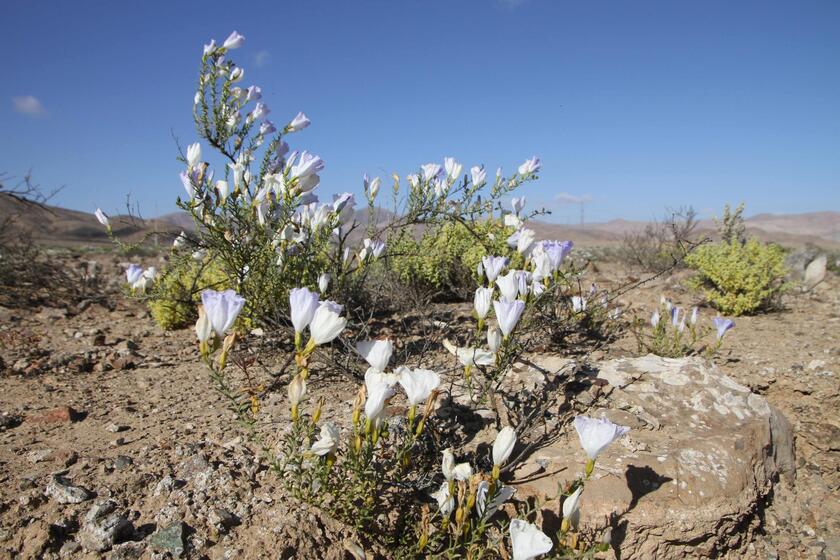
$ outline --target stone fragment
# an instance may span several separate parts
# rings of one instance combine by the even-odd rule
[[[150,537],[149,544],[153,549],[162,552],[167,552],[176,558],[180,558],[184,552],[184,538],[185,526],[183,522],[178,521],[161,528]]]
[[[74,485],[70,480],[59,475],[53,475],[45,490],[46,495],[61,504],[73,504],[83,502],[92,498],[92,494],[86,489],[80,486]]]
[[[117,503],[112,500],[108,500],[94,504],[85,516],[79,537],[81,545],[88,551],[99,552],[108,550],[116,543],[132,535],[134,531],[133,523],[117,512]]]
[[[825,254],[822,254],[809,263],[804,272],[803,286],[805,290],[809,291],[811,290],[824,280],[827,268],[827,258]]]
[[[83,415],[70,406],[64,406],[49,410],[39,415],[31,416],[27,416],[25,420],[28,422],[39,423],[71,423],[82,419]]]

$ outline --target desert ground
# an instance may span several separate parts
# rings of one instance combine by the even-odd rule
[[[53,307],[47,301],[34,308],[0,307],[0,422],[0,558],[352,558],[353,545],[360,542],[352,530],[320,511],[286,496],[273,474],[263,466],[214,389],[200,361],[193,329],[164,332],[156,326],[143,304],[123,293],[123,267],[128,261],[159,265],[158,257],[131,258],[106,251],[63,251],[56,258],[68,268],[93,259],[102,280],[98,294],[68,307]],[[807,293],[795,289],[786,295],[780,311],[739,319],[714,363],[720,371],[764,398],[786,416],[794,433],[795,472],[775,477],[771,490],[757,501],[738,538],[712,548],[709,556],[731,558],[839,558],[840,550],[840,429],[838,422],[840,354],[840,279],[830,271],[823,282]],[[656,278],[621,296],[631,309],[646,317],[664,294],[685,307],[697,303],[697,295],[684,288],[685,271]],[[360,365],[357,373],[312,380],[311,393],[328,397],[324,415],[348,411],[364,370]],[[287,341],[258,330],[248,337],[251,349],[271,368],[282,362]],[[599,259],[587,277],[604,287],[617,286],[645,275]],[[637,355],[635,340],[625,332],[619,339],[577,359],[593,361]],[[416,320],[457,322],[468,317],[472,305],[450,303],[431,306]],[[288,416],[282,388],[267,398],[268,431],[279,430]],[[405,317],[380,317],[381,326],[405,321]],[[387,557],[387,551],[367,550],[368,557]],[[640,499],[655,502],[658,491],[651,491]],[[619,545],[606,557],[622,558]],[[685,557],[704,557],[700,550]]]

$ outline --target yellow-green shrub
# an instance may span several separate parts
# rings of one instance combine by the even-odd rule
[[[701,289],[709,302],[723,313],[729,315],[739,315],[753,313],[777,305],[780,297],[788,287],[784,280],[787,271],[784,265],[784,252],[779,245],[762,243],[753,237],[744,243],[734,240],[730,242],[720,242],[701,246],[686,258],[687,265],[696,270],[698,274],[690,281],[693,287]]]
[[[474,289],[471,280],[476,274],[476,268],[484,255],[509,256],[513,268],[521,265],[521,256],[507,246],[506,240],[513,230],[504,226],[499,219],[472,222],[469,229],[460,222],[446,222],[428,227],[419,241],[406,232],[390,241],[390,265],[400,281],[417,288],[453,294]]]
[[[199,262],[189,257],[176,259],[169,263],[156,285],[148,304],[152,316],[159,326],[167,330],[185,327],[195,322],[197,318],[197,305],[201,300],[200,292],[206,288],[220,290],[230,288],[225,284],[226,276],[219,267],[210,262]]]

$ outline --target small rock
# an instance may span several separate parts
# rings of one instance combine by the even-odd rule
[[[116,343],[115,349],[121,354],[130,354],[137,350],[138,350],[139,346],[133,341],[129,339],[120,341],[117,345]]]
[[[27,453],[27,459],[32,463],[37,463],[45,461],[53,453],[53,449],[43,449],[41,450],[34,450]]]
[[[108,500],[94,505],[85,516],[82,528],[80,532],[80,541],[83,547],[89,551],[101,552],[110,549],[116,542],[129,536],[134,532],[133,524],[123,516],[115,512],[118,503]]]
[[[0,415],[0,430],[5,430],[10,429],[16,427],[22,423],[22,418],[18,415],[2,412]]]
[[[41,415],[35,416],[27,416],[25,421],[36,423],[71,423],[80,420],[83,416],[81,413],[69,406],[65,406],[52,409],[47,411]]]
[[[121,446],[125,444],[126,442],[124,438],[123,437],[119,437],[112,441],[111,440],[111,445],[115,447]]]
[[[46,488],[45,494],[62,504],[80,503],[92,498],[92,494],[86,489],[80,486],[77,486],[67,479],[58,475],[53,475]]]
[[[233,514],[225,509],[217,508],[212,508],[208,516],[209,523],[221,532],[225,532],[231,528],[239,524],[239,519]]]
[[[115,545],[112,550],[109,560],[135,560],[141,558],[146,548],[146,543],[141,541],[139,542],[134,542],[130,541],[121,544]]]
[[[127,468],[133,465],[133,461],[130,457],[123,455],[118,455],[114,462],[114,468],[117,470],[122,470]]]
[[[128,430],[128,426],[120,425],[119,425],[115,423],[109,423],[105,428],[108,432],[116,433]]]
[[[809,291],[824,280],[826,274],[827,264],[827,258],[824,253],[809,263],[805,270],[803,284],[804,288]]]
[[[183,522],[179,521],[161,528],[153,534],[149,540],[150,546],[154,549],[161,552],[169,552],[174,558],[180,558],[184,552],[184,536],[185,526]]]

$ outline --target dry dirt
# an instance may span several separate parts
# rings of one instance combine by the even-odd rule
[[[185,558],[350,558],[344,544],[354,541],[352,531],[287,497],[248,449],[199,362],[192,329],[166,333],[157,328],[141,304],[112,293],[105,305],[96,303],[69,309],[41,308],[36,310],[0,309],[0,354],[4,363],[0,403],[0,558],[165,558],[166,544],[152,534],[163,529],[183,539]],[[779,480],[771,500],[761,512],[763,532],[731,558],[840,558],[840,419],[837,414],[840,365],[840,279],[831,275],[810,294],[790,294],[780,312],[739,319],[716,363],[724,372],[762,395],[786,414],[796,432],[796,480]],[[75,543],[80,539],[97,540],[81,529],[94,502],[110,498],[132,527],[118,532],[120,542],[108,553],[87,552]],[[623,297],[642,313],[647,313],[663,293],[683,305],[692,305],[692,295],[680,287],[681,274],[648,284]],[[323,415],[347,414],[355,387],[351,379],[312,380],[311,393],[330,395]],[[54,491],[55,477],[86,489],[93,498],[77,503],[58,503],[67,492]],[[632,355],[636,348],[627,336],[592,358]],[[608,265],[594,277],[603,286],[624,280],[624,273]],[[99,256],[116,286],[120,266],[117,257]],[[267,401],[266,406],[282,410],[283,390]]]

